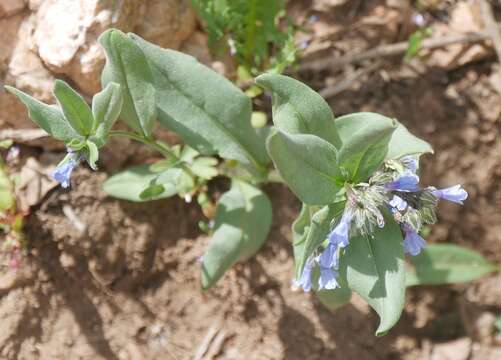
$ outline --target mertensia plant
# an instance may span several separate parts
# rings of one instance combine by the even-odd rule
[[[272,221],[272,204],[260,187],[271,181],[284,182],[302,203],[302,209],[292,226],[293,248],[295,264],[291,286],[315,292],[324,304],[333,309],[348,302],[352,292],[358,293],[379,314],[380,322],[376,334],[383,335],[398,321],[404,305],[406,286],[471,281],[496,269],[481,256],[470,250],[447,244],[427,246],[420,233],[436,221],[436,205],[442,199],[461,204],[468,196],[460,184],[443,189],[419,184],[419,156],[433,151],[429,144],[413,135],[398,120],[373,113],[355,113],[335,118],[329,106],[317,93],[299,81],[282,75],[262,74],[255,82],[272,95],[273,126],[255,129],[251,125],[252,104],[248,96],[226,79],[185,54],[155,46],[135,35],[109,30],[101,35],[100,42],[106,53],[107,62],[102,74],[103,90],[94,96],[91,107],[65,82],[57,80],[53,91],[58,105],[47,105],[12,87],[5,87],[26,105],[33,121],[55,138],[65,142],[68,152],[52,176],[64,187],[71,187],[71,173],[76,166],[85,163],[96,170],[100,149],[113,137],[124,136],[142,143],[158,152],[162,159],[152,164],[139,165],[112,176],[104,184],[105,191],[113,196],[132,201],[147,201],[178,195],[188,201],[196,198],[212,225],[207,229],[212,237],[201,259],[201,283],[203,290],[212,287],[231,266],[254,255],[266,240]],[[214,209],[206,184],[217,176],[231,179],[231,188],[220,197]],[[172,146],[155,138],[155,128],[158,124],[180,135],[186,146]],[[127,131],[112,129],[118,118],[129,126]],[[410,266],[405,263],[405,254],[410,255]]]

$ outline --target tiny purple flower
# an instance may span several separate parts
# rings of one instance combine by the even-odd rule
[[[404,230],[405,236],[403,244],[405,253],[415,256],[419,254],[423,248],[427,245],[426,241],[409,225],[404,223],[401,228]]]
[[[339,223],[330,234],[328,239],[330,243],[334,244],[338,247],[342,248],[346,247],[349,243],[349,233],[351,222],[353,215],[351,211],[345,210],[341,219]]]
[[[398,196],[396,195],[394,195],[392,199],[388,204],[391,208],[393,212],[393,210],[403,211],[407,208],[408,204],[407,202]]]
[[[337,279],[338,273],[337,272],[330,268],[326,268],[320,267],[320,275],[318,283],[318,290],[333,290],[339,287],[340,287],[338,283],[336,277]]]
[[[73,170],[78,163],[78,162],[73,159],[69,159],[71,160],[65,162],[57,167],[52,174],[52,178],[56,181],[60,183],[63,188],[68,188],[70,185],[70,180],[71,174]]]
[[[338,249],[337,245],[331,242],[330,241],[328,245],[325,249],[317,258],[317,262],[319,263],[320,268],[338,268],[339,261],[337,249]]]
[[[409,171],[407,171],[395,180],[384,185],[387,190],[394,190],[404,192],[414,192],[419,190],[419,177],[415,174]]]
[[[401,157],[401,162],[407,170],[408,169],[410,172],[415,173],[416,173],[418,169],[419,165],[419,156],[409,155],[402,158]]]
[[[307,292],[311,291],[312,285],[312,272],[314,264],[314,261],[310,258],[306,263],[302,273],[299,279],[294,279],[293,282],[293,286],[298,288],[302,288],[304,290],[303,291]]]
[[[467,199],[468,195],[468,193],[462,187],[460,184],[454,186],[443,189],[435,190],[432,191],[433,195],[440,199],[444,199],[455,203],[462,204],[463,204],[463,201]]]

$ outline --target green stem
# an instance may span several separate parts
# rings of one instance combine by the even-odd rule
[[[125,131],[113,130],[109,132],[109,136],[117,136],[126,137],[131,139],[142,143],[149,146],[164,156],[164,157],[174,159],[175,162],[179,162],[182,169],[188,173],[191,177],[195,178],[195,176],[191,170],[186,164],[182,163],[181,159],[164,143],[153,139],[148,139],[141,136],[137,134]]]

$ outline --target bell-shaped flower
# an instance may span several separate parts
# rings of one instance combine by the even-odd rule
[[[394,195],[391,201],[387,202],[393,212],[395,210],[401,211],[405,211],[408,205],[408,203],[400,197],[396,195]]]
[[[338,273],[331,268],[324,268],[320,265],[320,274],[318,282],[318,290],[333,290],[339,287],[340,287],[337,281],[337,279]]]
[[[404,252],[414,256],[418,255],[421,251],[427,244],[425,240],[409,225],[404,223],[402,226],[405,236],[403,244],[404,248]]]
[[[432,191],[433,195],[440,199],[444,199],[455,203],[462,204],[463,204],[463,201],[467,199],[468,195],[466,191],[460,184],[454,186],[443,189],[439,189],[435,190]]]
[[[351,223],[353,217],[353,213],[346,208],[341,219],[337,226],[335,227],[329,235],[328,239],[330,243],[334,244],[338,247],[342,248],[346,247],[349,243],[349,234]]]
[[[70,152],[66,158],[56,167],[52,174],[52,178],[56,181],[60,183],[63,188],[68,188],[72,182],[70,180],[72,172],[79,162],[77,153],[72,153]]]
[[[404,192],[414,192],[419,191],[419,177],[415,174],[409,171],[407,171],[402,174],[395,180],[384,185],[387,190],[399,191]]]

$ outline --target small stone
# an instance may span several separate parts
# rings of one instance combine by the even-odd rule
[[[470,339],[465,337],[452,341],[440,344],[434,345],[431,356],[431,360],[467,360],[471,351],[471,346],[472,344]]]

